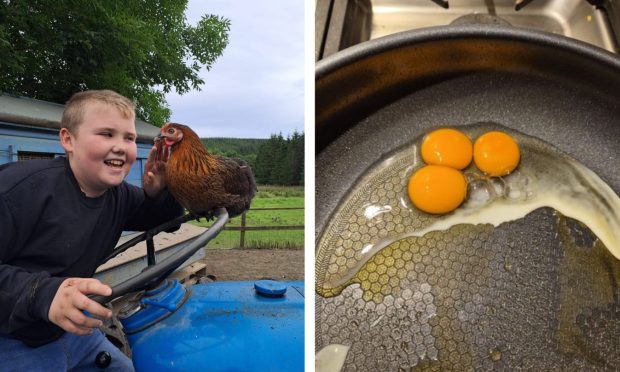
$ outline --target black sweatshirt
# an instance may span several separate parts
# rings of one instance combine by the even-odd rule
[[[123,230],[143,231],[180,215],[183,211],[179,204],[169,195],[158,201],[149,198],[141,188],[125,183],[109,189],[101,197],[89,198],[82,193],[66,159],[59,158],[52,160],[34,160],[0,165],[0,333],[9,334],[31,346],[39,346],[58,339],[65,331],[48,321],[48,311],[54,296],[61,282],[68,277],[91,277],[101,262],[114,248]]]

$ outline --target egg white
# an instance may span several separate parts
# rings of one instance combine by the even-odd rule
[[[490,224],[496,227],[503,223],[516,220],[541,207],[551,207],[563,215],[577,220],[587,226],[614,256],[620,260],[620,197],[599,176],[582,164],[551,145],[540,140],[495,124],[479,124],[461,128],[472,140],[489,130],[501,130],[513,136],[519,145],[521,152],[521,161],[516,171],[506,177],[498,178],[485,177],[472,165],[465,171],[469,181],[468,199],[454,212],[441,216],[433,216],[417,210],[407,198],[406,184],[409,177],[415,170],[424,165],[419,159],[420,139],[407,146],[396,151],[385,159],[369,168],[367,175],[361,178],[328,223],[326,231],[318,241],[319,255],[326,254],[326,250],[354,249],[353,260],[348,260],[346,265],[330,265],[322,279],[317,276],[318,284],[324,288],[336,288],[348,282],[375,254],[396,241],[414,236],[419,237],[434,231],[446,230],[458,224]],[[369,234],[366,240],[352,248],[333,247],[335,241],[345,241],[351,233],[346,231],[347,222],[356,216],[365,216],[364,229],[380,233]],[[395,196],[389,204],[373,202],[387,180],[394,177],[402,178],[401,189],[392,190]]]

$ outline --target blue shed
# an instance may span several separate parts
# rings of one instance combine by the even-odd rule
[[[59,104],[28,98],[5,95],[0,95],[0,164],[16,161],[30,159],[53,158],[66,155],[59,140],[60,123],[64,106]],[[153,138],[159,134],[159,128],[142,121],[136,119],[137,141],[137,159],[125,181],[138,186],[142,186],[142,177],[145,163],[153,143]]]

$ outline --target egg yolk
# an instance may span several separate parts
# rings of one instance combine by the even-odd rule
[[[442,165],[458,169],[464,169],[469,165],[472,159],[472,142],[467,136],[458,130],[447,128],[442,128],[431,132],[424,137],[421,147],[421,154],[423,159],[427,164]]]
[[[419,169],[413,174],[408,183],[408,195],[415,207],[425,212],[433,214],[442,214],[447,213],[457,208],[465,199],[467,190],[467,186],[465,178],[462,172],[449,167],[437,165],[428,165]]]
[[[477,139],[474,144],[474,153],[473,157],[476,165],[481,171],[490,176],[505,176],[514,170],[517,166],[520,160],[520,151],[518,145],[512,137],[505,133],[497,131],[492,131],[484,134]]]

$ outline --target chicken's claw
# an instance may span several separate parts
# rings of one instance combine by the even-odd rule
[[[208,221],[213,221],[215,218],[216,213],[213,209],[212,211],[206,212],[203,215],[204,218]]]

